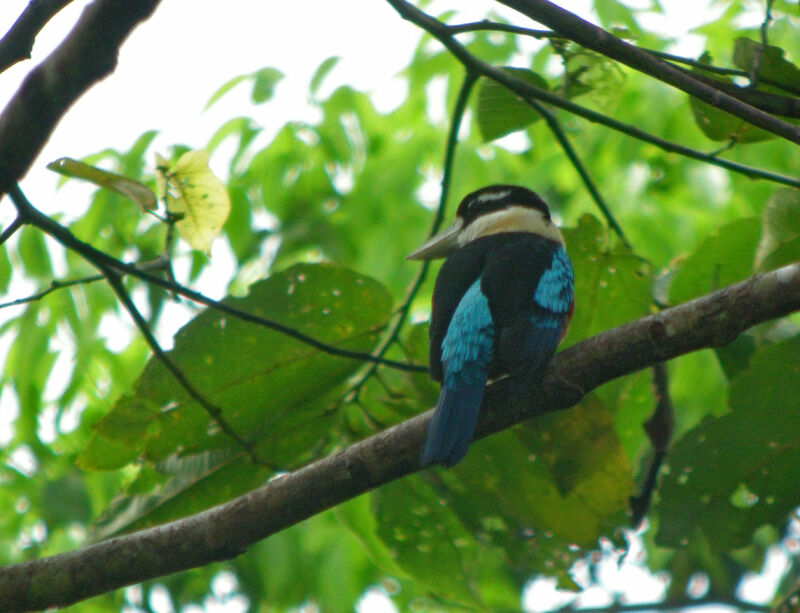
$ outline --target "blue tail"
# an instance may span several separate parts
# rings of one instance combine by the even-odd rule
[[[447,467],[453,466],[463,459],[473,438],[485,386],[485,379],[474,383],[459,385],[457,389],[449,389],[446,385],[442,390],[429,426],[426,440],[420,458],[420,466],[425,467],[435,464],[441,464]]]

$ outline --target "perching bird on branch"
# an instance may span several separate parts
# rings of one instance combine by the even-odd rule
[[[487,379],[506,374],[516,376],[533,371],[541,375],[566,331],[573,309],[573,270],[560,232],[551,219],[548,207],[537,194],[525,188],[511,185],[493,185],[470,193],[460,202],[454,224],[434,236],[410,255],[408,259],[425,260],[446,257],[435,282],[430,329],[430,375],[443,384],[420,458],[421,467],[437,464],[453,466],[464,457],[472,440]]]

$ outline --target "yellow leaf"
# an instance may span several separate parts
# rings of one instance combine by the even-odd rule
[[[98,186],[118,193],[128,198],[138,205],[143,211],[156,209],[156,197],[147,186],[137,181],[121,175],[94,167],[73,159],[64,157],[47,164],[47,168],[65,176],[80,179],[91,182]]]
[[[187,152],[180,157],[174,167],[170,169],[168,161],[157,155],[157,165],[156,182],[159,195],[166,198],[167,210],[178,218],[175,226],[179,234],[192,248],[206,252],[210,250],[211,242],[218,236],[230,210],[230,203],[225,186],[211,171],[208,165],[208,153],[202,149]]]

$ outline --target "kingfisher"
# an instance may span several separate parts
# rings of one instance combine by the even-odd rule
[[[421,467],[438,464],[451,467],[463,459],[472,440],[487,380],[504,376],[541,375],[566,331],[574,308],[574,274],[561,233],[551,218],[548,206],[535,192],[517,185],[491,185],[470,193],[460,202],[454,223],[431,238],[407,257],[414,260],[446,258],[435,281],[430,326],[429,367],[431,377],[441,383],[441,390],[420,457]]]

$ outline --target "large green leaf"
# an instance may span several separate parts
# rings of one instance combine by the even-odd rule
[[[715,551],[722,551],[742,547],[750,543],[755,530],[764,523],[779,527],[781,522],[800,502],[797,485],[800,480],[800,414],[797,410],[797,400],[800,396],[800,337],[764,349],[753,358],[751,368],[733,380],[729,393],[731,412],[719,418],[709,418],[677,442],[670,453],[668,471],[663,475],[657,508],[659,518],[658,543],[676,548],[688,540],[699,529]]]
[[[607,232],[597,219],[589,215],[583,215],[576,226],[563,231],[569,255],[572,261],[575,274],[575,310],[565,342],[567,346],[594,334],[636,319],[649,313],[651,309],[650,268],[646,261],[624,248],[613,247]]]
[[[670,288],[670,302],[677,304],[711,292],[746,278],[752,274],[755,255],[761,229],[759,219],[752,217],[748,217],[733,222],[721,228],[701,244],[694,253],[689,256],[683,265],[676,273]]]
[[[470,526],[464,524],[451,507],[452,502],[445,490],[438,488],[435,478],[432,485],[418,474],[385,486],[373,494],[374,513],[377,521],[377,533],[392,554],[396,563],[434,598],[445,606],[466,606],[512,608],[518,605],[519,593],[508,570],[495,551],[479,542]]]
[[[482,136],[485,141],[490,141],[521,129],[541,118],[539,114],[535,111],[516,94],[497,82],[485,78],[481,80],[476,109],[476,120]],[[548,89],[547,82],[539,75],[526,69],[508,67],[502,70],[509,75],[542,89]]]
[[[222,411],[223,419],[243,437],[256,444],[258,454],[272,466],[292,465],[318,442],[337,416],[329,410],[336,397],[328,397],[361,363],[357,360],[334,357],[278,332],[208,309],[177,333],[174,349],[167,354],[200,393]],[[248,297],[228,299],[228,303],[240,309],[273,320],[337,347],[369,351],[389,313],[391,300],[383,286],[366,277],[331,265],[298,265],[251,286]],[[240,449],[164,368],[162,362],[153,357],[135,385],[133,394],[121,398],[109,413],[95,425],[96,437],[117,443],[117,466],[142,457],[157,461],[176,453],[196,453],[211,449]],[[81,454],[80,461],[86,468],[109,468],[97,452]],[[120,455],[120,444],[129,451]]]
[[[756,254],[756,265],[763,270],[770,270],[800,259],[800,253],[798,249],[798,238],[800,238],[800,191],[792,189],[779,189],[771,196],[762,214],[763,226],[761,238]]]
[[[383,488],[373,494],[378,533],[403,570],[444,600],[509,607],[512,593],[521,589],[530,576],[541,573],[556,577],[563,588],[575,588],[568,572],[572,563],[584,554],[584,548],[592,548],[601,536],[613,536],[616,529],[627,521],[628,498],[633,490],[630,465],[615,432],[610,412],[593,397],[568,412],[540,417],[523,426],[474,443],[465,460],[451,472],[433,471],[400,484]]]

